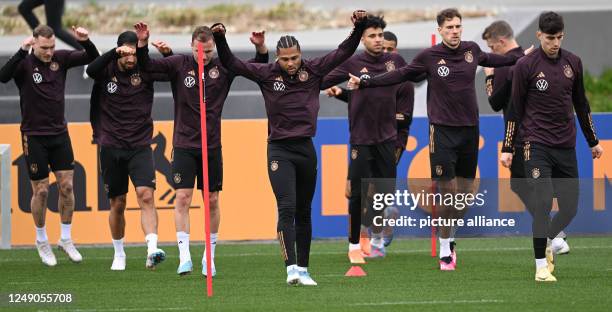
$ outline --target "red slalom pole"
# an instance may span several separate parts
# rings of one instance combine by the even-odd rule
[[[436,227],[432,225],[431,230],[431,254],[432,258],[437,256],[436,247],[437,242],[436,235]],[[436,45],[436,37],[435,33],[431,33],[431,45],[432,47]],[[435,219],[436,217],[435,203],[433,204],[432,205],[432,219]],[[432,191],[435,192],[436,190],[436,186],[435,182],[432,181]]]
[[[204,75],[204,60],[203,45],[199,41],[197,46],[198,52],[199,97],[200,103],[200,114],[202,157],[202,161],[203,179],[204,183],[202,191],[203,193],[205,217],[205,235],[206,261],[207,265],[206,269],[207,273],[206,281],[208,298],[213,296],[211,257],[210,230],[210,213],[209,190],[208,164],[207,139],[206,106],[204,92],[205,88]]]

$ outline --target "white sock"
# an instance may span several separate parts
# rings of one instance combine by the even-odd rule
[[[113,247],[114,247],[115,257],[125,257],[124,244],[124,239],[122,238],[118,240],[112,239]]]
[[[547,262],[546,258],[541,258],[543,259],[535,259],[536,265],[536,269],[538,269],[542,268],[547,267]]]
[[[61,223],[61,239],[64,240],[70,240],[71,238],[71,224],[67,224]]]
[[[355,244],[349,243],[349,251],[358,250],[360,250],[361,249],[360,244]]]
[[[40,228],[38,227],[36,227],[36,240],[39,242],[44,242],[48,241],[47,233],[46,230],[46,226],[44,226]]]
[[[286,267],[287,271],[287,273],[288,275],[290,271],[296,269],[297,269],[297,265],[290,265]]]
[[[215,260],[214,259],[215,255],[215,250],[217,239],[217,233],[211,233],[210,236],[211,254],[211,259]],[[206,247],[204,251],[203,258],[207,257],[206,256]]]
[[[566,233],[564,231],[560,231],[558,235],[557,234],[556,238],[560,238],[562,239],[567,237]]]
[[[297,266],[298,273],[299,272],[307,272],[307,267],[303,267]]]
[[[551,245],[554,248],[562,245],[565,241],[564,239],[559,237],[556,237],[552,240]]]
[[[155,251],[157,248],[158,235],[154,233],[150,233],[145,236],[145,240],[147,244],[147,253],[149,254]]]
[[[384,246],[384,242],[382,238],[382,232],[378,233],[372,233],[372,238],[370,242],[371,245],[378,248],[382,248]]]
[[[439,238],[440,246],[440,259],[442,258],[451,256],[450,245],[450,240],[449,238],[443,239],[445,238]]]
[[[182,231],[176,233],[178,246],[179,250],[180,263],[184,263],[191,260],[191,257],[189,248],[189,244],[190,234]]]

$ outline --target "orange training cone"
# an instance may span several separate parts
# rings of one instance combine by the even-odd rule
[[[367,276],[366,272],[359,266],[351,266],[351,268],[346,272],[345,276],[348,277],[358,277]]]

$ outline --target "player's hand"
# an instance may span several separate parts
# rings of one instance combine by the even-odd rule
[[[265,30],[263,30],[259,32],[252,32],[250,38],[249,38],[252,44],[253,44],[256,46],[261,46],[265,44]]]
[[[29,51],[32,46],[33,45],[35,40],[33,36],[30,36],[23,41],[21,45],[21,49],[25,51]]]
[[[535,48],[534,45],[531,45],[528,49],[524,50],[524,54],[527,55],[534,51]]]
[[[142,21],[139,22],[135,24],[134,25],[134,29],[137,35],[138,41],[138,45],[139,47],[143,47],[147,45],[150,34],[148,27],[148,25]]]
[[[483,70],[485,74],[485,76],[490,76],[494,74],[494,68],[484,67]]]
[[[82,27],[80,27],[72,26],[72,30],[74,35],[78,41],[85,41],[89,39],[88,34],[88,30]]]
[[[172,53],[172,49],[171,48],[166,42],[159,40],[151,43],[162,55],[166,55]]]
[[[350,78],[347,84],[347,89],[350,90],[354,90],[359,89],[359,87],[361,80],[360,78],[349,73],[349,76]]]
[[[218,33],[225,36],[226,30],[225,26],[221,23],[214,23],[211,29],[213,33]]]
[[[343,91],[342,90],[340,87],[334,86],[333,87],[326,89],[325,92],[328,97],[335,97],[341,95]]]
[[[125,46],[121,46],[116,48],[115,52],[121,56],[121,57],[133,55],[137,52],[136,51],[133,47]]]
[[[358,10],[354,11],[351,17],[351,22],[354,24],[358,22],[361,22],[367,19],[367,11],[363,10]]]
[[[603,147],[599,144],[591,148],[592,156],[593,159],[599,159],[603,155],[604,151]]]
[[[512,153],[502,153],[500,159],[501,164],[505,167],[508,168],[510,168],[512,163],[513,155]]]

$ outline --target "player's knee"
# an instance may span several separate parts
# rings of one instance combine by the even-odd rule
[[[137,196],[142,203],[146,205],[153,205],[154,203],[153,190],[149,188],[146,188],[142,189],[138,189],[137,192]]]
[[[121,213],[125,212],[127,201],[125,193],[124,195],[117,196],[110,199],[110,202],[111,210],[115,212]]]
[[[218,210],[219,208],[219,193],[217,192],[214,192],[210,193],[209,201],[211,210]]]
[[[73,192],[73,183],[70,178],[70,180],[65,180],[61,182],[60,183],[60,192],[62,196],[71,196],[71,195]]]
[[[176,209],[181,211],[186,210],[187,210],[191,200],[191,195],[187,193],[177,191],[176,196]]]
[[[46,184],[39,184],[38,186],[37,184],[34,194],[35,198],[36,197],[40,200],[45,200],[48,198],[49,190],[49,186]]]

